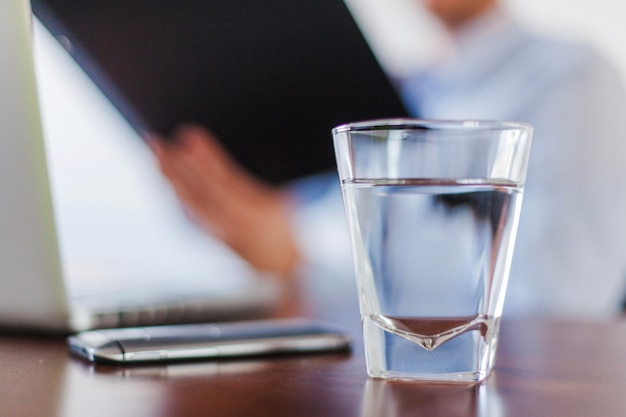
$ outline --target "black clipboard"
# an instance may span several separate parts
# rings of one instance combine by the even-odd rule
[[[342,0],[136,0],[121,2],[106,0],[32,0],[33,12],[52,34],[61,40],[75,59],[134,127],[139,131],[152,130],[165,135],[174,127],[183,122],[201,123],[215,132],[228,150],[251,172],[273,183],[281,183],[299,177],[335,167],[330,130],[338,124],[368,119],[406,116],[406,112],[392,84],[383,72]]]

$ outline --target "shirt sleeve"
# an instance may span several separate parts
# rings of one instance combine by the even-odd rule
[[[535,128],[524,198],[505,311],[518,312],[526,310],[552,315],[605,316],[619,313],[625,292],[626,261],[626,171],[623,159],[626,154],[626,139],[620,125],[626,113],[626,94],[618,76],[602,58],[585,47],[576,51],[576,59],[571,66],[536,90],[536,96],[529,98],[519,117],[532,123]]]

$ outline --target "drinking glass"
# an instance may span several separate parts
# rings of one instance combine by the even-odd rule
[[[392,119],[369,121],[342,125],[333,129],[334,146],[355,266],[368,374],[376,378],[409,379],[454,383],[477,383],[486,379],[493,367],[503,306],[521,205],[532,133],[532,126],[521,123],[499,121],[451,121]]]

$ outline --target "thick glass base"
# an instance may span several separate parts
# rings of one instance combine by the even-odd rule
[[[385,329],[370,318],[366,317],[362,319],[368,375],[374,378],[409,380],[438,383],[469,384],[481,383],[488,377],[493,366],[497,342],[499,319],[494,319],[488,327],[478,328],[469,328],[459,332],[434,348],[429,350],[412,338]]]

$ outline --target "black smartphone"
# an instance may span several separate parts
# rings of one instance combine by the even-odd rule
[[[93,362],[134,363],[234,357],[294,353],[333,351],[346,350],[350,348],[351,340],[347,332],[334,324],[302,318],[287,319],[257,320],[237,322],[173,325],[84,331],[69,337],[68,341],[71,351],[83,358]]]

